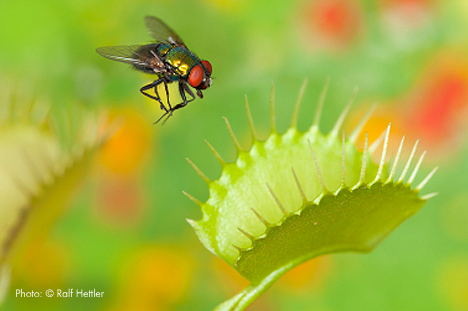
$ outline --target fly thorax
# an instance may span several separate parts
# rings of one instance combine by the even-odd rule
[[[175,72],[179,75],[184,77],[188,74],[190,69],[197,64],[198,60],[196,56],[186,49],[181,47],[175,47],[169,50],[166,56],[166,60],[171,66],[175,68]]]

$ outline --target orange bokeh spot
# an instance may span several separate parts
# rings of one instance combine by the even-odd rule
[[[326,277],[330,272],[330,256],[321,256],[301,264],[293,269],[287,272],[283,277],[279,279],[279,284],[284,288],[288,288],[295,292],[302,289],[306,290],[310,290],[310,287],[317,288],[323,284]]]
[[[150,149],[151,141],[151,127],[149,122],[135,111],[129,109],[115,113],[116,116],[123,117],[124,121],[120,129],[115,134],[106,144],[101,152],[100,161],[104,166],[117,173],[128,173],[141,166]]]
[[[387,148],[388,155],[395,155],[397,151],[402,138],[406,134],[405,129],[402,124],[401,115],[391,107],[387,106],[377,106],[372,114],[371,118],[366,123],[356,141],[356,147],[360,150],[364,149],[366,134],[368,139],[368,146],[371,146],[378,139],[385,135],[388,125],[391,124],[390,135]],[[362,119],[369,109],[369,106],[364,106],[363,108],[359,109],[349,117],[349,121],[347,121],[346,130],[345,132],[351,134]],[[383,142],[382,142],[375,153],[370,155],[375,163],[379,163],[381,156]],[[415,142],[415,141],[407,137],[405,145],[403,149],[403,154],[409,153],[411,147]]]
[[[234,294],[238,292],[249,285],[249,281],[244,278],[235,270],[225,262],[221,259],[217,257],[213,257],[213,268],[215,272],[219,277],[221,286],[223,286],[224,290],[230,295]]]

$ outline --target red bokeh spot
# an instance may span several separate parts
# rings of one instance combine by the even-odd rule
[[[423,108],[420,112],[416,112],[411,121],[412,126],[424,130],[425,134],[433,139],[438,140],[442,139],[451,133],[454,118],[459,110],[463,105],[467,98],[467,93],[468,87],[467,82],[461,78],[449,73],[445,76],[441,76],[435,81],[428,85],[421,95],[420,104]]]
[[[356,37],[361,24],[360,11],[356,5],[349,2],[350,1],[336,0],[323,0],[321,1],[313,2],[307,10],[307,27],[312,34],[317,35],[323,40],[329,41],[327,43],[343,44],[348,42]]]
[[[119,226],[124,226],[133,225],[139,222],[141,219],[144,204],[143,193],[139,182],[133,177],[128,177],[124,178],[110,178],[103,181],[100,187],[98,195],[99,216],[106,222]]]
[[[423,76],[421,83],[415,88],[407,99],[403,101],[403,107],[408,107],[405,120],[406,125],[409,130],[425,140],[428,145],[439,148],[447,143],[452,143],[458,140],[460,133],[466,132],[466,123],[464,120],[467,115],[468,107],[468,64],[451,55],[437,61]]]
[[[408,92],[387,105],[378,106],[360,136],[359,145],[362,146],[365,132],[369,133],[369,141],[373,141],[385,128],[388,123],[392,122],[391,140],[390,153],[397,150],[397,146],[401,137],[406,136],[406,144],[412,145],[416,140],[420,138],[419,149],[428,151],[427,158],[439,161],[444,158],[454,155],[466,144],[465,140],[468,128],[466,120],[468,116],[468,63],[464,59],[463,54],[449,52],[439,57],[424,71],[419,80]],[[351,123],[358,124],[357,118]],[[363,110],[358,115],[364,115]]]

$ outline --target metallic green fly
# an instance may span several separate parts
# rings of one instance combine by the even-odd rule
[[[143,72],[157,75],[157,79],[151,83],[142,87],[139,91],[146,96],[158,101],[162,110],[166,112],[154,123],[157,123],[166,116],[165,122],[174,113],[172,112],[185,106],[190,102],[194,100],[195,96],[190,87],[194,88],[198,97],[203,98],[202,90],[204,90],[210,86],[212,82],[211,76],[212,70],[211,64],[206,60],[200,60],[195,54],[191,52],[176,33],[160,19],[153,16],[146,16],[145,21],[149,34],[157,41],[148,45],[130,46],[121,46],[101,47],[95,50],[97,53],[109,59],[130,64],[136,69]],[[168,84],[177,82],[182,100],[182,102],[172,106],[169,100],[169,95]],[[164,83],[167,101],[167,106],[162,102],[158,92],[158,86]],[[150,89],[154,89],[155,96],[148,93]],[[191,95],[189,100],[186,94]]]

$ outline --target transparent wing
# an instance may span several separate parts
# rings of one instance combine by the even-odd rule
[[[176,44],[185,48],[187,48],[181,38],[167,25],[163,21],[156,17],[152,16],[145,16],[145,23],[147,27],[149,33],[156,41],[161,42],[167,42],[172,44]]]
[[[96,49],[96,52],[102,56],[109,59],[133,65],[138,69],[145,71],[149,68],[151,72],[160,72],[165,71],[164,62],[158,57],[156,53],[152,52],[152,45],[147,45],[145,46],[115,46],[101,47]]]
[[[141,46],[108,46],[106,47],[101,47],[96,49],[96,52],[102,56],[112,60],[142,66],[146,66],[147,64],[145,57],[138,52],[141,48]]]

